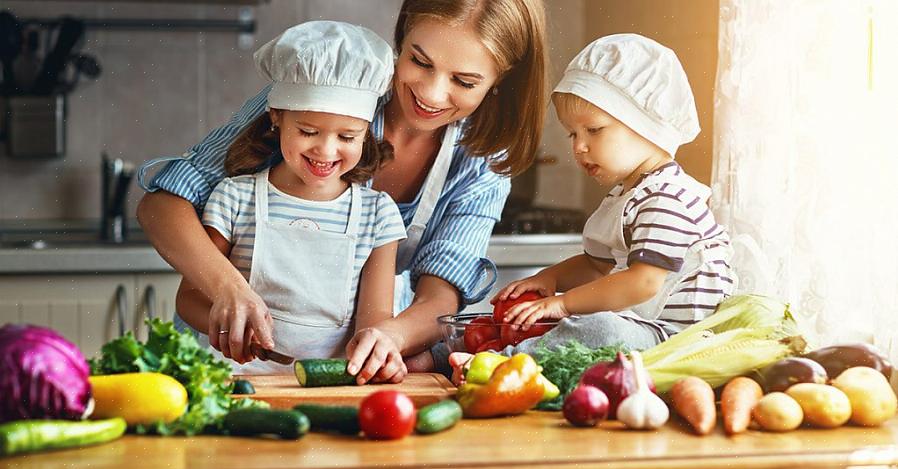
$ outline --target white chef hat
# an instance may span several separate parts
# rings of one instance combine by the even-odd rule
[[[561,81],[553,91],[573,94],[599,107],[645,138],[673,156],[679,146],[691,142],[698,134],[700,130],[694,99],[687,77],[676,55],[673,51],[650,39],[636,34],[616,34],[597,39],[581,51],[569,64]]]
[[[289,110],[316,111],[350,116],[372,121],[378,98],[388,90],[393,73],[394,58],[392,48],[373,31],[363,27],[337,21],[309,21],[290,28],[255,52],[254,57],[257,69],[266,78],[274,82],[268,96],[268,107]]]

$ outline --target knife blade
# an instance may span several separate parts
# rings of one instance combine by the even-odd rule
[[[288,365],[292,364],[295,360],[293,357],[271,350],[266,349],[256,343],[251,343],[251,351],[255,356],[264,361],[273,361],[280,364]]]

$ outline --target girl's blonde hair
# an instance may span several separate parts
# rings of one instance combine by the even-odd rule
[[[469,119],[469,125],[461,141],[473,155],[485,157],[507,149],[506,157],[489,162],[494,172],[513,176],[522,172],[532,164],[539,144],[546,110],[546,53],[545,14],[542,0],[404,0],[397,21],[394,36],[396,51],[401,49],[405,35],[422,19],[435,19],[452,24],[471,23],[498,66],[500,78],[496,86],[498,94],[488,91],[483,101]]]
[[[279,148],[279,137],[277,131],[272,128],[272,122],[268,112],[264,112],[246,127],[231,144],[228,149],[224,164],[228,176],[234,176],[258,172],[269,164],[270,159]],[[386,142],[379,143],[373,138],[369,125],[363,145],[361,158],[357,166],[340,177],[348,183],[362,183],[372,178],[374,172],[393,158],[393,150],[391,145]]]

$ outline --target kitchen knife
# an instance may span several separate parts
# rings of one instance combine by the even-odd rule
[[[293,357],[271,350],[266,349],[256,343],[251,343],[251,351],[255,356],[264,361],[273,361],[280,364],[288,365],[292,364],[295,360]]]

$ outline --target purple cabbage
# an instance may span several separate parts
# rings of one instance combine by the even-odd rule
[[[0,397],[0,422],[28,419],[56,419],[79,420],[86,416],[92,407],[91,390],[88,378],[90,370],[85,358],[76,346],[51,329],[30,325],[8,324],[0,328]]]

